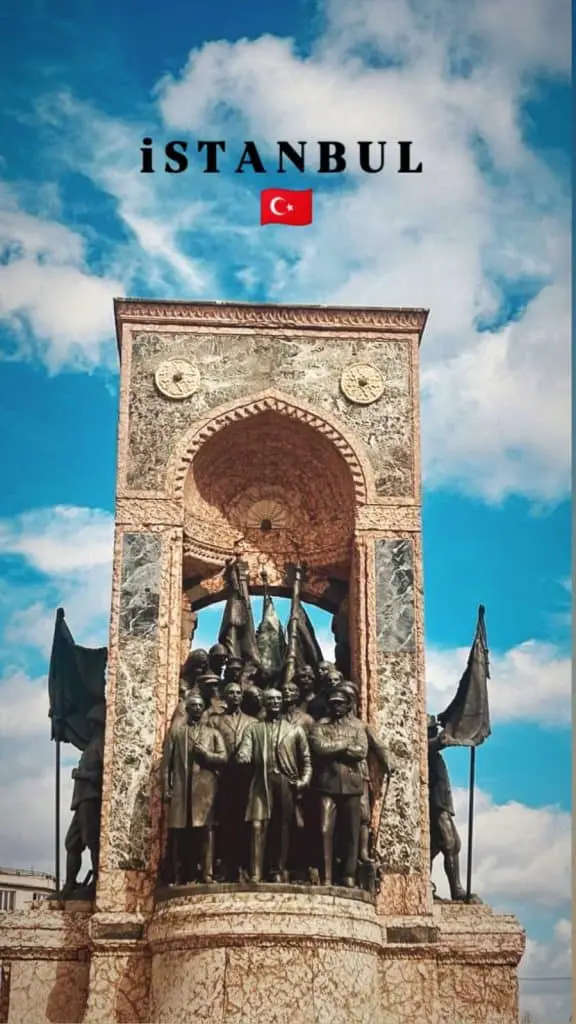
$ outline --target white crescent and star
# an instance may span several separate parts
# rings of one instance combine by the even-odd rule
[[[286,208],[284,212],[279,211],[276,205],[280,202],[285,202],[282,196],[275,196],[270,202],[270,210],[274,216],[280,217],[285,216],[287,212],[292,212],[294,208],[290,203],[286,203]]]

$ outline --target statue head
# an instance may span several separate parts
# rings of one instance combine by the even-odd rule
[[[219,677],[209,669],[197,676],[195,686],[202,696],[205,702],[208,702],[219,689],[220,681]]]
[[[296,671],[294,678],[300,692],[300,695],[304,698],[311,695],[314,692],[316,680],[314,671],[311,666],[305,665]]]
[[[318,677],[319,685],[321,690],[328,691],[340,683],[343,679],[342,675],[333,663],[329,662],[321,662],[318,668]]]
[[[197,648],[190,652],[181,670],[181,678],[193,686],[198,675],[207,670],[208,666],[208,653],[203,649]]]
[[[229,682],[224,688],[223,695],[228,711],[235,711],[239,709],[242,702],[242,689],[238,682]]]
[[[224,670],[224,679],[226,683],[231,682],[238,682],[242,676],[243,670],[243,663],[241,659],[235,658],[230,658],[227,663]]]
[[[300,695],[300,691],[296,683],[291,681],[284,684],[281,689],[283,706],[287,709],[294,706],[298,703]]]
[[[329,717],[335,720],[342,719],[351,709],[351,697],[346,691],[339,687],[337,687],[330,692],[327,700]]]
[[[271,688],[263,692],[263,704],[268,718],[278,718],[282,708],[282,695],[281,691],[273,688]]]
[[[205,705],[204,700],[200,692],[196,690],[192,690],[187,696],[185,704],[187,719],[190,724],[200,721],[205,709]]]
[[[321,661],[317,667],[317,675],[318,681],[321,686],[325,684],[328,675],[330,671],[330,669],[334,667],[330,662],[326,661]]]
[[[262,708],[262,690],[254,684],[247,684],[242,691],[242,699],[241,708],[244,713],[253,717],[258,717]]]
[[[219,643],[215,643],[210,649],[208,653],[209,665],[212,670],[218,675],[220,676],[229,659],[229,653],[226,647]]]
[[[329,692],[338,687],[343,683],[343,675],[334,665],[330,665],[329,669],[326,674],[326,678],[325,687]]]
[[[338,689],[348,694],[350,698],[353,710],[358,709],[359,699],[359,690],[355,683],[349,680],[344,680],[338,684]]]

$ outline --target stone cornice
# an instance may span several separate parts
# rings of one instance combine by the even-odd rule
[[[134,298],[118,298],[113,301],[118,345],[121,351],[122,325],[135,323],[153,326],[171,325],[265,329],[351,331],[372,332],[393,331],[397,333],[417,333],[420,341],[428,316],[428,310],[416,308],[336,307],[313,305],[283,305],[215,302],[197,302],[150,300]]]

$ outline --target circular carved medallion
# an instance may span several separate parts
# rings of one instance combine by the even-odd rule
[[[200,373],[195,365],[183,359],[174,358],[163,362],[157,367],[155,374],[155,382],[159,391],[167,397],[175,399],[183,399],[189,397],[197,391],[200,383]]]
[[[355,363],[345,367],[341,374],[340,385],[343,394],[352,402],[356,404],[370,404],[378,400],[384,392],[384,380],[380,371],[374,366],[369,364]]]

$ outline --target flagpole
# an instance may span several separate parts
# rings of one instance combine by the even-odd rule
[[[288,645],[287,656],[284,668],[284,676],[283,681],[285,685],[291,682],[294,675],[296,664],[296,647],[301,584],[305,566],[297,565],[293,567],[293,587],[290,616],[287,629],[288,637]]]
[[[467,862],[466,901],[469,902],[471,897],[472,873],[472,857],[473,835],[474,811],[475,777],[475,763],[476,747],[471,745],[470,752],[469,798],[468,807],[468,839]]]
[[[60,795],[61,788],[60,779],[61,759],[60,740],[56,739],[56,760],[55,783],[55,870],[56,892],[60,892],[60,828],[61,818]]]

